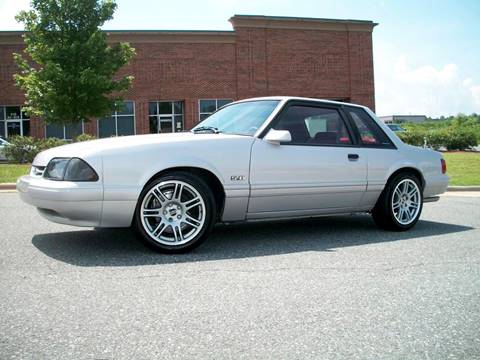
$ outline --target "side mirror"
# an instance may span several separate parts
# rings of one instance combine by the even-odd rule
[[[264,140],[272,144],[279,145],[280,143],[291,142],[292,138],[290,132],[287,130],[280,130],[270,129],[268,133],[265,135]]]

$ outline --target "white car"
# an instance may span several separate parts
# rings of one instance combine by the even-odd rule
[[[227,223],[269,219],[305,217],[363,212],[371,213],[376,223],[383,228],[400,231],[409,229],[417,222],[424,202],[436,201],[449,185],[445,162],[440,153],[406,145],[366,107],[344,103],[304,98],[282,97],[267,97],[240,101],[226,105],[187,133],[145,135],[103,139],[66,145],[41,152],[33,162],[30,175],[21,177],[16,184],[22,200],[38,208],[41,215],[54,222],[89,227],[134,227],[147,245],[161,252],[183,252],[198,246],[208,235],[217,221]]]
[[[3,161],[7,160],[5,154],[3,150],[4,150],[5,146],[9,145],[9,142],[0,137],[0,160]]]

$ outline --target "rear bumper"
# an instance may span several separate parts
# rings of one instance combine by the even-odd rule
[[[42,216],[51,221],[58,223],[79,226],[99,226],[101,223],[103,192],[103,186],[98,182],[84,182],[84,183],[64,181],[54,181],[38,177],[34,177],[27,175],[19,178],[16,185],[19,194],[22,200],[27,203],[36,207]]]
[[[434,197],[447,191],[448,186],[449,178],[446,174],[441,174],[434,177],[430,177],[426,179],[426,182],[423,194],[424,195],[424,199]]]

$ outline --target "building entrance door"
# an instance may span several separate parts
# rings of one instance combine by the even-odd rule
[[[161,133],[180,132],[184,130],[183,111],[184,106],[183,101],[161,101],[157,102],[149,102],[149,110],[150,132],[153,133]]]
[[[7,120],[6,125],[6,132],[7,138],[18,135],[22,135],[21,126],[21,122],[19,121],[15,121]]]

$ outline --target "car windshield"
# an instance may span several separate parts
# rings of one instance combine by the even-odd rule
[[[193,128],[192,132],[196,133],[205,132],[209,132],[244,135],[252,136],[265,121],[277,106],[279,102],[278,100],[259,100],[257,101],[249,101],[225,106],[213,114]]]

